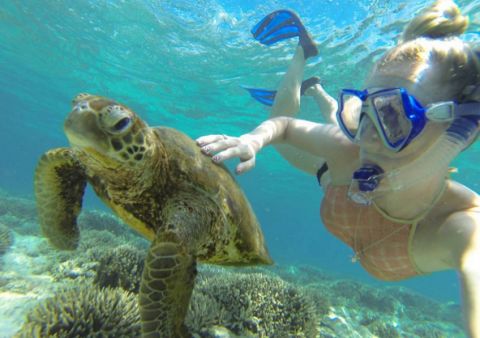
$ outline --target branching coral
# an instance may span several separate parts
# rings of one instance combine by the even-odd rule
[[[117,217],[109,213],[93,210],[84,211],[80,214],[78,222],[82,236],[80,246],[85,248],[102,245],[99,243],[95,243],[95,238],[98,238],[98,242],[100,242],[105,236],[107,241],[115,246],[126,242],[147,248],[149,246],[149,242],[141,236],[130,227],[121,222]]]
[[[98,289],[85,284],[79,288],[65,290],[58,292],[55,296],[44,301],[31,310],[27,316],[25,324],[15,336],[19,338],[42,337],[140,337],[140,318],[135,296],[120,289]]]
[[[0,196],[0,216],[10,214],[23,219],[24,220],[36,220],[36,212],[35,205],[32,201],[25,199],[21,198],[17,198],[5,196]]]
[[[299,289],[277,277],[262,273],[223,273],[210,276],[199,280],[193,295],[189,314],[187,318],[187,324],[195,330],[197,325],[211,324],[215,322],[219,325],[223,325],[237,334],[243,335],[253,334],[260,337],[275,336],[281,337],[285,336],[306,337],[315,336],[316,326],[316,318],[313,305],[303,294]]]
[[[93,210],[81,212],[78,222],[81,229],[107,230],[113,233],[118,235],[122,235],[130,231],[130,228],[121,222],[118,218],[114,216],[109,213]]]
[[[0,255],[2,255],[9,249],[13,242],[13,236],[11,230],[5,225],[1,223],[0,224]]]
[[[144,265],[145,253],[129,245],[123,245],[111,250],[107,251],[104,255],[100,257],[96,270],[96,276],[93,282],[100,286],[105,287],[120,287],[128,291],[134,292],[138,292]]]

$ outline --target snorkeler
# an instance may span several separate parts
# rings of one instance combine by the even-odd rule
[[[480,82],[480,62],[474,50],[458,37],[467,29],[468,21],[451,0],[438,1],[415,17],[407,26],[398,45],[391,48],[375,63],[362,89],[344,89],[341,93],[337,115],[338,125],[315,123],[286,116],[274,117],[262,123],[252,131],[239,137],[211,135],[196,139],[203,152],[213,157],[213,161],[220,163],[231,158],[240,158],[236,173],[241,174],[255,167],[256,154],[264,147],[271,144],[288,144],[327,162],[329,170],[329,183],[324,185],[325,195],[321,205],[321,218],[327,229],[353,249],[353,261],[359,261],[370,274],[382,280],[395,281],[449,269],[458,270],[461,279],[467,328],[471,337],[480,338],[480,198],[478,194],[448,177],[450,162],[462,151],[470,146],[479,134],[480,105],[478,101]],[[275,96],[274,105],[285,105],[287,110],[296,112],[305,61],[309,54],[300,42],[285,78]],[[282,90],[293,91],[291,97],[279,95]],[[301,28],[300,40],[307,35]]]

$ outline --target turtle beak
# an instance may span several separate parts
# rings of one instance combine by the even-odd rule
[[[74,147],[84,148],[91,147],[101,151],[102,149],[108,149],[108,145],[103,134],[98,125],[98,116],[89,106],[88,101],[79,101],[73,108],[73,109],[67,117],[64,123],[64,130],[70,144]]]

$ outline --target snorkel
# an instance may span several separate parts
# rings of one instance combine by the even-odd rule
[[[386,172],[377,165],[369,163],[364,164],[353,173],[352,182],[348,194],[350,199],[355,202],[362,205],[370,205],[377,198],[383,195],[410,187],[427,177],[439,172],[447,172],[450,164],[455,157],[473,141],[478,131],[478,125],[480,118],[480,103],[476,114],[455,118],[448,128],[424,155],[419,157],[410,163],[397,169]]]

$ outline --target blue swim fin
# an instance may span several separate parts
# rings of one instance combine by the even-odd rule
[[[269,46],[277,42],[294,37],[299,37],[299,41],[304,50],[305,59],[318,54],[318,50],[315,43],[306,30],[299,17],[293,12],[289,10],[278,10],[269,14],[260,21],[252,28],[251,32],[256,40],[265,45]]]
[[[278,91],[259,88],[255,88],[244,86],[242,88],[246,89],[254,99],[263,104],[268,106],[272,106],[277,92]],[[301,95],[304,95],[306,90],[311,87],[317,84],[320,84],[320,78],[315,76],[303,81],[301,85],[300,91]]]
[[[246,89],[254,99],[263,104],[268,106],[272,106],[275,98],[276,92],[277,91],[271,90],[242,86],[242,88]]]

